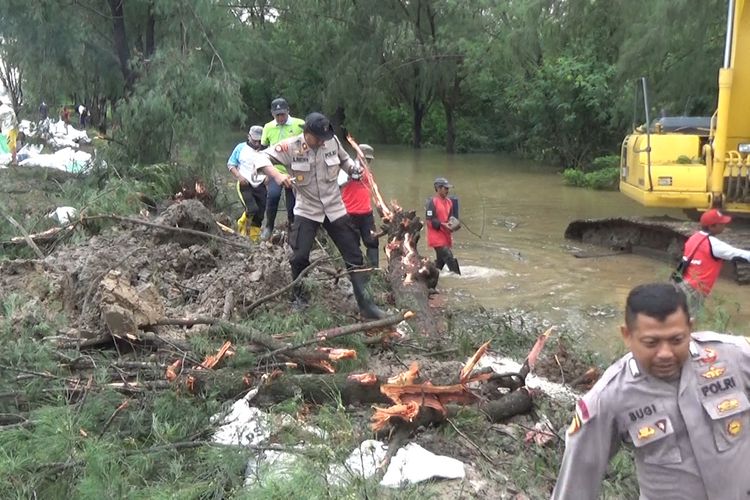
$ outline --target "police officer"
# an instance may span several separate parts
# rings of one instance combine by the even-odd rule
[[[289,237],[293,253],[290,261],[293,280],[309,265],[309,256],[317,230],[322,224],[343,257],[346,267],[351,270],[364,264],[356,232],[351,223],[342,200],[337,181],[339,171],[343,170],[350,174],[362,174],[362,167],[355,165],[334,134],[333,128],[328,118],[316,111],[306,117],[302,134],[279,143],[265,150],[269,160],[263,172],[284,187],[295,186],[297,199],[294,210],[294,220]],[[367,318],[381,318],[386,316],[372,301],[366,290],[367,274],[360,272],[349,273],[360,314]],[[296,305],[304,304],[305,300],[301,285],[292,289]],[[289,174],[282,174],[271,163],[285,165]]]
[[[301,134],[304,123],[301,119],[291,116],[288,102],[280,96],[271,102],[271,112],[273,119],[264,125],[261,140],[261,144],[266,147],[272,146],[285,139]],[[266,240],[271,237],[275,225],[275,221],[282,192],[282,187],[276,183],[273,179],[269,179],[266,215],[266,226],[262,232],[261,239]],[[290,227],[294,219],[293,211],[295,200],[294,191],[289,188],[284,190],[287,215]],[[284,166],[278,166],[282,174],[287,174]]]
[[[566,448],[553,498],[582,500],[599,498],[600,487],[610,459],[622,444],[633,447],[641,499],[716,499],[737,500],[750,498],[750,401],[750,344],[747,338],[708,332],[691,333],[692,326],[685,294],[668,283],[640,285],[631,291],[627,299],[622,336],[630,352],[607,369],[599,381],[577,404],[574,418],[567,431]]]

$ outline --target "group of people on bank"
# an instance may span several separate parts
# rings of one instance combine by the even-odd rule
[[[367,273],[351,271],[365,264],[359,241],[365,245],[367,263],[376,269],[379,265],[379,245],[375,233],[375,223],[371,200],[371,184],[365,170],[372,167],[375,157],[373,148],[365,143],[360,146],[365,164],[350,157],[339,141],[328,118],[319,112],[310,113],[304,121],[292,116],[286,99],[278,98],[271,102],[272,120],[263,126],[255,125],[249,129],[246,140],[235,147],[226,165],[236,181],[236,188],[245,210],[237,221],[237,231],[253,241],[266,240],[272,236],[281,195],[284,194],[289,228],[289,244],[293,253],[290,260],[293,280],[310,264],[309,257],[318,228],[322,225],[340,252],[349,271],[355,297],[363,316],[369,318],[383,318],[383,313],[372,301],[366,291]],[[450,270],[460,273],[457,261],[451,252],[453,231],[457,229],[457,204],[448,196],[451,185],[442,177],[434,181],[435,195],[428,203],[426,211],[428,243],[436,252],[438,268],[448,266]],[[303,286],[293,287],[293,302],[302,307],[307,301]]]

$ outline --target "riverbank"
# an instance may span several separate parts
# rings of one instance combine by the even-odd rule
[[[242,239],[206,240],[172,230],[129,223],[102,223],[96,226],[81,225],[72,236],[44,248],[45,259],[34,259],[22,243],[2,263],[0,331],[4,348],[0,357],[2,384],[0,446],[11,452],[0,459],[3,497],[160,496],[275,498],[307,491],[311,498],[378,496],[397,498],[545,498],[551,490],[563,448],[564,431],[570,419],[573,398],[553,384],[580,382],[579,391],[592,381],[582,377],[597,361],[579,349],[580,340],[564,330],[549,337],[535,372],[548,380],[526,379],[534,394],[532,411],[493,423],[471,405],[450,410],[449,417],[412,428],[404,441],[463,463],[464,479],[423,482],[393,490],[378,485],[384,472],[337,486],[329,477],[331,465],[345,466],[350,453],[365,440],[378,437],[387,443],[392,436],[373,433],[369,426],[373,411],[370,404],[348,402],[334,383],[322,392],[326,401],[308,399],[304,389],[279,399],[264,393],[267,383],[321,370],[286,365],[290,360],[264,357],[266,338],[285,345],[312,340],[319,331],[356,323],[356,308],[346,281],[316,270],[307,282],[315,300],[304,313],[294,312],[285,298],[267,301],[249,313],[242,312],[289,280],[283,245],[246,245]],[[489,351],[483,356],[504,370],[519,370],[509,360],[521,362],[549,323],[530,312],[491,310],[462,299],[457,301],[445,285],[434,310],[442,326],[434,335],[422,336],[401,328],[407,338],[391,337],[391,330],[342,337],[326,345],[357,356],[329,363],[338,374],[372,373],[378,377],[393,377],[418,362],[419,379],[436,385],[453,383],[468,357],[489,340]],[[224,422],[219,416],[257,388],[257,406],[270,426],[265,439],[254,446],[229,446],[212,440]],[[217,318],[232,325],[167,325],[127,330],[127,321],[110,322],[128,312],[170,318]],[[151,222],[162,226],[198,229],[212,224],[211,216],[187,216],[177,203]],[[606,490],[620,496],[634,484],[627,460],[618,464]],[[285,469],[264,455],[271,451],[301,457]],[[384,281],[376,278],[376,299],[394,313]],[[251,473],[260,480],[248,481],[248,465],[263,452],[265,464]],[[205,359],[216,360],[210,374],[190,372]],[[123,327],[112,340],[113,324]],[[136,326],[153,321],[134,318]],[[188,383],[193,374],[198,385]]]

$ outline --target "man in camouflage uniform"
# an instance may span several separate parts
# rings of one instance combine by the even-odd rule
[[[363,266],[363,257],[360,249],[358,236],[347,214],[337,182],[339,171],[344,170],[347,174],[362,175],[362,167],[355,164],[340,144],[328,119],[320,113],[312,113],[306,117],[303,133],[270,147],[264,151],[269,159],[266,166],[259,165],[263,172],[284,187],[296,186],[296,201],[294,209],[294,219],[289,237],[289,242],[293,252],[290,262],[293,280],[310,264],[309,257],[318,227],[323,226],[340,252],[348,270]],[[366,290],[367,274],[362,272],[349,272],[354,294],[361,313],[365,318],[381,318],[386,316],[372,301]],[[294,302],[299,306],[305,303],[302,286],[296,286],[293,290]],[[280,164],[286,167],[288,174],[283,174],[271,164]]]
[[[691,333],[690,315],[684,294],[667,282],[637,286],[628,296],[622,335],[630,352],[607,369],[599,381],[577,404],[574,418],[567,432],[566,451],[552,498],[582,500],[599,498],[600,488],[609,460],[623,443],[634,450],[641,499],[704,499],[749,500],[750,495],[750,343],[747,338],[708,332]]]

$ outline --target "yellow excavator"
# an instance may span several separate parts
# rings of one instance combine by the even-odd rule
[[[693,221],[703,211],[716,207],[737,215],[750,214],[750,2],[743,0],[728,0],[727,28],[723,64],[718,73],[718,105],[712,117],[662,117],[652,120],[649,114],[648,96],[645,77],[638,82],[646,116],[645,124],[638,127],[622,141],[621,153],[620,192],[644,206],[682,209]],[[680,257],[685,239],[696,230],[696,224],[667,218],[618,218],[574,221],[567,228],[566,237],[629,251],[638,247],[664,251],[675,259]],[[750,228],[733,225],[733,230],[721,236],[731,245],[750,249]],[[735,276],[740,283],[750,283],[750,265],[734,264]]]

